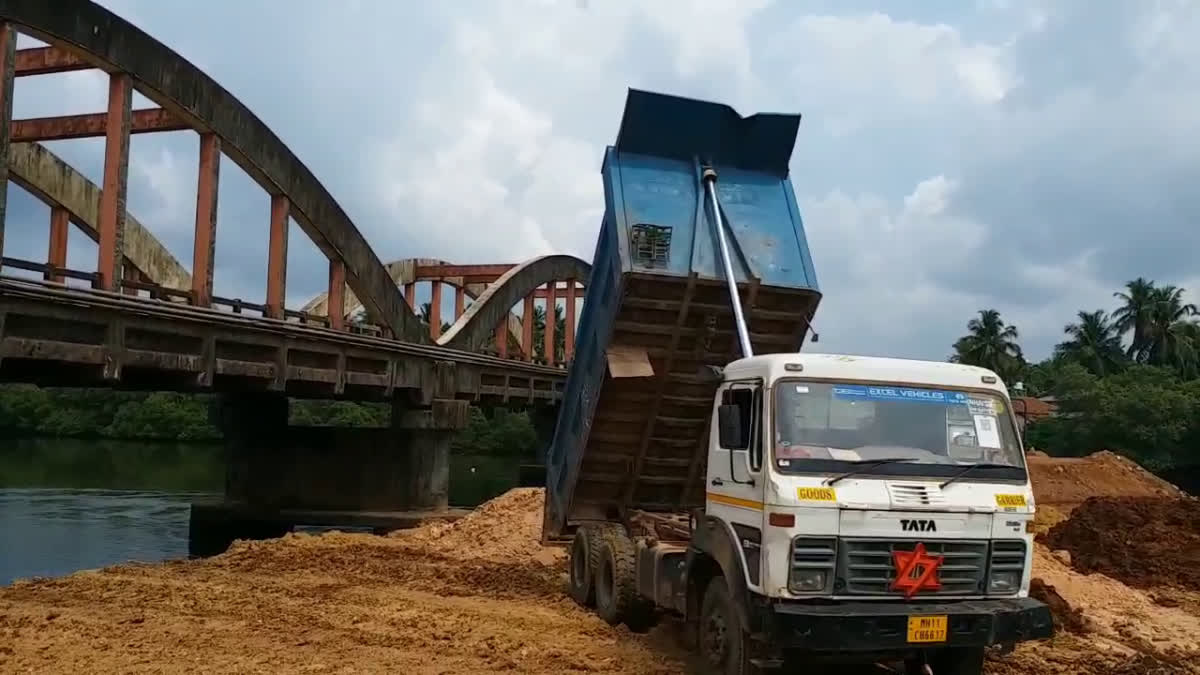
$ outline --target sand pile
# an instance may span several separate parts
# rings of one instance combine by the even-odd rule
[[[668,628],[640,636],[608,625],[566,598],[563,552],[539,546],[542,491],[525,489],[508,493],[454,524],[431,524],[389,537],[355,534],[290,535],[273,541],[239,542],[225,554],[206,560],[150,565],[121,565],[58,579],[21,582],[0,590],[0,672],[75,673],[384,673],[429,674],[509,672],[543,674],[568,672],[673,674],[683,672],[682,653]]]
[[[1100,675],[1200,673],[1200,592],[1177,588],[1179,582],[1187,580],[1200,549],[1190,533],[1198,526],[1194,499],[1124,458],[1106,451],[1083,458],[1029,457],[1041,532],[1035,545],[1034,580],[1030,593],[1050,606],[1060,633],[1050,641],[1022,645],[1010,656],[989,663],[989,673],[1073,673]],[[1127,584],[1140,579],[1137,589]]]

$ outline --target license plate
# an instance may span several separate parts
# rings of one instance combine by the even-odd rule
[[[908,617],[907,641],[911,643],[922,643],[945,642],[947,638],[947,630],[948,620],[946,615],[940,616],[912,616]]]

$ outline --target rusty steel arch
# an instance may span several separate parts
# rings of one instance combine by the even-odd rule
[[[232,159],[269,194],[286,196],[290,215],[332,263],[341,263],[347,283],[373,314],[379,317],[397,338],[412,342],[429,343],[430,339],[388,275],[386,269],[364,237],[326,188],[267,125],[217,82],[174,51],[119,16],[89,0],[0,0],[0,19],[11,23],[35,38],[64,49],[107,72],[126,74],[138,91],[195,130],[215,136],[220,151]]]
[[[417,267],[452,265],[448,261],[432,258],[408,258],[389,262],[385,266],[394,283],[399,287],[412,283],[429,280],[417,279],[416,272]],[[438,281],[456,288],[461,288],[475,302],[486,289],[487,283],[462,283],[461,278],[446,277]],[[323,292],[316,295],[305,304],[301,311],[318,316],[328,315],[328,292]],[[351,289],[346,289],[344,304],[344,316],[350,316],[362,306]],[[519,341],[522,328],[521,319],[510,312],[508,320],[508,329],[510,334]]]
[[[495,334],[495,328],[505,314],[511,314],[511,308],[535,291],[541,285],[566,280],[587,281],[591,268],[589,263],[570,255],[550,255],[531,259],[512,268],[488,287],[464,313],[436,342],[440,345],[472,351],[478,351]]]
[[[11,180],[49,206],[63,208],[70,214],[71,220],[93,241],[98,240],[98,216],[100,205],[101,188],[40,143],[12,143],[9,147],[9,176]],[[191,275],[158,239],[128,211],[125,220],[125,259],[142,273],[149,281],[165,287],[180,290],[187,289],[191,283]]]

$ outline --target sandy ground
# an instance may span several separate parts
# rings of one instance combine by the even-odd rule
[[[227,554],[206,560],[149,565],[122,565],[58,579],[22,581],[0,590],[0,672],[63,673],[550,673],[688,673],[676,623],[667,620],[644,636],[609,626],[565,597],[565,561],[561,550],[540,548],[541,490],[514,490],[454,524],[434,524],[386,537],[353,534],[293,535],[266,542],[238,542]],[[1023,673],[1147,674],[1200,673],[1200,591],[1170,588],[1133,588],[1102,574],[1084,575],[1061,560],[1068,555],[1039,545],[1034,572],[1053,595],[1058,617],[1076,620],[1051,641],[1020,646],[1014,653],[990,659],[987,672],[1008,675]],[[1178,497],[1166,485],[1109,454],[1084,460],[1033,459],[1034,480],[1049,521],[1064,521],[1088,495]]]

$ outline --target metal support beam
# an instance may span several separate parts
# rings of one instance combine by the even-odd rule
[[[66,269],[67,261],[67,250],[70,221],[70,213],[64,208],[60,206],[54,206],[51,211],[48,252],[47,262],[57,270]],[[62,284],[65,278],[62,274],[55,272],[46,275],[47,280]]]
[[[219,138],[214,134],[206,133],[199,136],[199,157],[197,199],[195,218],[192,277],[192,296],[194,304],[204,307],[210,306],[213,290],[213,277],[216,237],[219,173],[221,152]]]
[[[284,319],[284,312],[289,225],[290,201],[284,194],[271,196],[270,232],[267,274],[267,313],[270,318]]]
[[[404,298],[410,309],[415,312],[417,311],[415,304],[415,283],[409,283],[404,286]]]
[[[95,66],[71,52],[57,47],[50,46],[17,50],[15,54],[15,76],[17,77],[70,72],[74,71],[94,69]]]
[[[466,294],[465,289],[461,286],[456,287],[454,317],[454,321],[457,321],[459,317],[461,317],[465,310],[465,298]]]
[[[121,262],[123,258],[123,235],[125,224],[132,95],[133,88],[130,76],[123,73],[110,74],[107,114],[105,116],[105,148],[104,171],[99,213],[98,267],[100,286],[103,290],[114,291],[120,287]]]
[[[31,142],[74,139],[105,136],[107,128],[107,113],[92,113],[77,115],[24,119],[12,121],[12,142]],[[132,110],[130,118],[130,133],[146,133],[185,130],[192,128],[187,124],[162,108]]]
[[[17,38],[16,32],[12,25],[7,22],[0,22],[0,157],[6,158],[0,167],[0,259],[3,255],[5,223],[6,219],[9,164],[8,159],[11,137],[11,126],[13,105],[15,46]]]
[[[345,276],[345,267],[343,262],[339,260],[330,260],[329,265],[328,298],[328,316],[331,328],[335,330],[343,330],[344,324]]]

